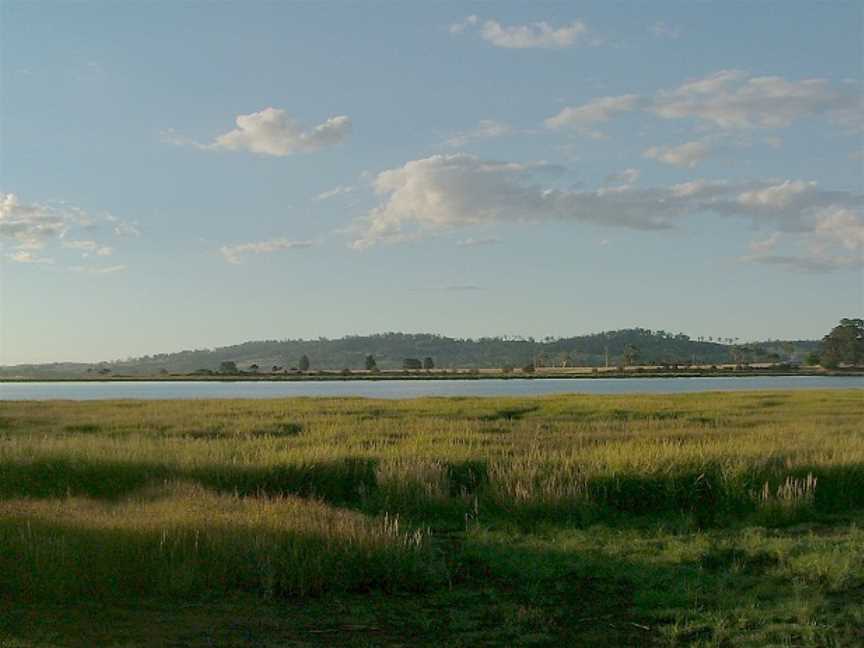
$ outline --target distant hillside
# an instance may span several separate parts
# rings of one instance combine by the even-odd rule
[[[338,339],[254,341],[220,348],[180,351],[94,365],[69,363],[0,367],[0,376],[40,376],[45,377],[77,375],[105,367],[115,374],[189,373],[198,370],[218,370],[222,361],[234,361],[242,370],[255,363],[265,372],[273,366],[289,368],[298,366],[300,357],[306,354],[313,369],[363,369],[366,355],[373,355],[380,369],[401,368],[404,359],[431,357],[438,368],[492,368],[508,366],[519,367],[533,363],[539,366],[604,366],[607,358],[610,365],[622,363],[626,347],[633,347],[638,355],[638,364],[683,363],[718,364],[731,362],[733,345],[712,341],[694,340],[685,335],[634,328],[566,338],[526,339],[487,338],[459,339],[430,334],[389,333],[366,336],[350,336]],[[744,357],[751,362],[791,359],[800,360],[819,345],[816,341],[770,341],[749,345]]]

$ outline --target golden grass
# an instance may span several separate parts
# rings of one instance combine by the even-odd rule
[[[78,497],[55,499],[17,499],[0,501],[0,570],[4,575],[0,590],[17,597],[70,599],[79,596],[115,598],[119,595],[200,596],[244,589],[269,596],[309,595],[326,590],[351,590],[375,587],[408,589],[433,582],[427,533],[401,529],[398,518],[387,516],[376,518],[291,496],[241,497],[215,494],[197,485],[180,483],[146,488],[118,504]]]

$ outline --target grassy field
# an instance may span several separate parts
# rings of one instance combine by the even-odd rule
[[[332,399],[0,403],[0,646],[444,646],[856,646],[864,643],[864,391],[722,393],[669,396],[578,396],[508,399],[427,399],[400,401]]]

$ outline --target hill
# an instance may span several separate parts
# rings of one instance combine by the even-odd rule
[[[110,369],[111,373],[129,375],[154,375],[162,372],[189,373],[201,370],[218,370],[222,362],[233,361],[242,369],[256,363],[263,371],[275,366],[287,368],[297,367],[301,356],[306,355],[310,360],[312,369],[359,369],[364,367],[366,355],[372,355],[381,369],[400,368],[404,359],[431,357],[438,368],[493,368],[534,364],[538,366],[599,366],[620,364],[628,347],[636,353],[636,362],[645,364],[678,363],[720,364],[731,362],[738,349],[745,348],[743,358],[748,361],[800,360],[819,345],[816,341],[774,341],[736,346],[731,338],[722,338],[723,342],[691,338],[684,334],[633,328],[565,338],[521,339],[493,337],[474,339],[454,338],[431,334],[388,333],[364,336],[348,336],[338,339],[249,341],[241,344],[211,349],[184,350],[179,352],[145,356],[97,364],[62,363],[0,367],[0,376],[57,377],[91,373],[101,368]]]

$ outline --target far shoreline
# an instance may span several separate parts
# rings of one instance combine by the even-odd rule
[[[802,371],[762,369],[751,368],[702,371],[680,371],[632,370],[626,371],[602,370],[595,372],[555,372],[519,373],[452,371],[436,373],[425,373],[391,372],[375,374],[360,372],[345,374],[339,371],[288,375],[272,374],[183,374],[135,376],[128,375],[108,376],[98,376],[36,377],[32,376],[0,377],[0,383],[70,383],[189,382],[266,382],[270,383],[287,382],[365,382],[418,381],[536,380],[585,380],[608,379],[623,380],[634,379],[781,377],[864,377],[864,369]]]

